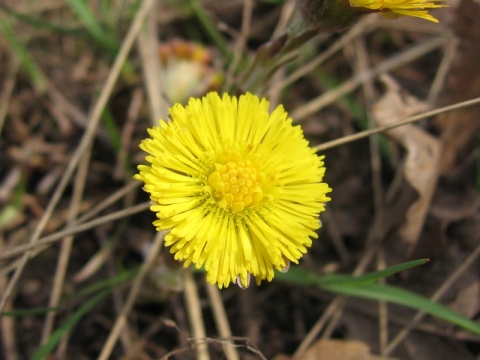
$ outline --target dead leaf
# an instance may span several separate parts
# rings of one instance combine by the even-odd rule
[[[411,245],[415,243],[419,236],[423,227],[427,213],[429,209],[438,178],[438,167],[441,149],[439,141],[419,127],[411,124],[390,130],[386,134],[406,149],[407,153],[403,170],[405,179],[416,191],[419,197],[409,208],[406,215],[406,220],[401,229],[401,237]],[[388,90],[379,101],[373,106],[372,114],[377,125],[382,126],[402,120],[417,113],[428,110],[429,106],[409,94],[405,94],[391,77],[383,76],[382,79]]]
[[[473,318],[480,310],[480,282],[477,278],[477,274],[475,274],[468,279],[472,281],[468,284],[460,288],[458,292],[454,302],[450,306],[452,310],[469,318]]]
[[[301,355],[293,357],[282,355],[275,357],[275,360],[334,360],[338,359],[345,360],[387,360],[387,358],[371,354],[369,346],[361,341],[351,340],[342,340],[326,339],[324,340],[319,340],[312,344],[306,352]]]

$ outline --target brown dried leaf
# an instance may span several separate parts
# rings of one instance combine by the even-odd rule
[[[306,352],[300,356],[293,357],[291,360],[330,360],[334,359],[351,360],[387,360],[387,358],[371,354],[369,346],[361,341],[351,340],[340,340],[326,339],[324,340],[319,340],[312,344]],[[286,360],[289,358],[283,358]]]
[[[473,318],[480,310],[480,281],[476,278],[472,278],[473,276],[478,277],[476,275],[470,276],[471,282],[462,287],[458,292],[454,302],[450,305],[451,309],[469,318]]]
[[[406,149],[407,153],[403,170],[406,181],[415,189],[419,196],[418,200],[411,205],[407,211],[406,218],[401,230],[401,237],[410,244],[414,244],[418,238],[424,225],[425,219],[431,203],[438,176],[438,167],[441,149],[439,141],[416,125],[407,125],[386,132],[388,135]],[[388,90],[381,99],[373,106],[372,114],[376,123],[381,126],[402,120],[417,113],[428,110],[429,106],[410,95],[402,92],[399,86],[392,78],[385,76],[381,78]]]

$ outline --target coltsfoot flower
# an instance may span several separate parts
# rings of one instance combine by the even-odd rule
[[[325,195],[332,190],[322,181],[325,170],[322,156],[317,156],[315,150],[310,148],[299,126],[292,126],[292,121],[281,105],[269,114],[269,102],[249,93],[236,98],[211,92],[201,99],[191,98],[186,106],[175,104],[170,110],[170,122],[160,121],[159,126],[148,129],[150,137],[141,142],[140,148],[147,152],[146,161],[151,164],[138,166],[139,173],[134,178],[145,182],[144,190],[149,193],[152,201],[151,209],[159,218],[153,223],[158,230],[170,230],[164,241],[176,259],[184,262],[185,268],[192,263],[198,268],[205,266],[207,281],[220,287],[228,287],[230,283],[236,283],[242,288],[248,287],[252,275],[258,284],[263,280],[272,281],[275,269],[286,272],[291,261],[297,263],[317,236],[316,231],[321,226],[319,215],[324,209],[324,204],[331,199]]]

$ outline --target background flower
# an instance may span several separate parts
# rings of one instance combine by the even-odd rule
[[[160,121],[160,126],[148,130],[151,137],[143,141],[140,147],[149,154],[146,159],[151,165],[141,165],[135,178],[145,182],[145,189],[153,201],[151,210],[157,213],[158,219],[154,223],[158,230],[171,229],[164,241],[177,260],[185,260],[184,267],[192,263],[198,268],[205,266],[208,281],[222,288],[235,281],[241,287],[248,287],[251,274],[259,284],[264,279],[271,281],[274,276],[274,269],[283,270],[288,269],[290,261],[297,263],[317,235],[315,231],[320,227],[319,213],[324,210],[324,203],[330,200],[325,194],[332,190],[322,181],[325,170],[322,159],[308,145],[299,126],[292,126],[292,121],[280,105],[269,115],[269,101],[248,93],[237,98],[224,94],[222,98],[216,93],[210,93],[201,99],[190,99],[187,106],[176,104],[170,110],[171,122]]]

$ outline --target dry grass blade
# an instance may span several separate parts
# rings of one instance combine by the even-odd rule
[[[385,126],[380,127],[373,129],[362,131],[358,133],[340,138],[335,140],[326,142],[320,145],[316,146],[317,151],[319,152],[358,140],[396,128],[401,126],[419,121],[423,119],[443,113],[452,111],[475,105],[480,103],[480,97],[440,108],[416,115],[404,120]]]
[[[156,125],[159,119],[165,119],[167,106],[162,87],[162,70],[158,53],[159,44],[158,40],[159,36],[157,32],[156,21],[155,16],[154,7],[148,17],[143,29],[140,33],[138,39],[138,46],[144,77],[150,111],[151,124]]]
[[[278,91],[285,88],[304,76],[308,74],[317,68],[329,58],[350,43],[354,39],[369,31],[375,30],[376,19],[372,17],[368,17],[363,19],[348,32],[338,41],[333,45],[328,48],[325,52],[319,55],[308,63],[303,66],[285,79],[273,85],[273,89],[272,92]]]
[[[62,245],[54,277],[54,281],[50,296],[49,307],[57,307],[60,301],[64,285],[65,278],[72,249],[74,237],[70,236],[62,240]],[[71,224],[77,216],[80,211],[80,206],[84,190],[90,163],[91,149],[87,149],[87,153],[81,160],[77,175],[75,178],[74,191],[68,213],[67,218],[67,224]],[[49,312],[46,317],[43,329],[41,342],[42,344],[46,342],[50,336],[53,328],[56,314],[55,312]]]
[[[109,359],[115,345],[123,329],[127,322],[127,318],[133,306],[139,292],[145,276],[154,264],[158,256],[164,240],[165,232],[158,232],[154,239],[149,253],[142,266],[138,275],[134,281],[131,288],[126,301],[106,341],[98,358],[100,360],[105,360]]]
[[[304,104],[299,108],[291,113],[291,117],[298,122],[302,120],[342,97],[355,89],[363,83],[398,67],[409,63],[418,58],[442,46],[448,42],[450,38],[443,36],[439,36],[417,45],[404,51],[397,55],[390,58],[367,72],[357,74],[351,79],[345,82],[337,88],[324,94],[319,96],[313,100]]]
[[[201,305],[197,287],[193,275],[190,271],[186,271],[184,279],[184,295],[190,322],[192,328],[193,342],[197,356],[197,360],[209,360],[210,358],[206,341],[206,333],[203,319]]]
[[[41,238],[36,243],[32,244],[20,245],[11,250],[3,252],[0,256],[0,260],[6,260],[21,255],[28,251],[36,251],[30,255],[33,257],[41,251],[47,246],[58,241],[67,236],[82,232],[106,223],[134,215],[135,214],[147,210],[150,206],[150,202],[145,202],[147,203],[138,204],[129,208],[122,210],[116,212],[79,225],[74,225],[69,228]],[[9,272],[2,269],[0,273]]]
[[[20,62],[16,58],[12,58],[7,74],[8,74],[7,78],[3,80],[3,85],[2,90],[0,94],[0,138],[1,138],[7,114],[9,101],[12,95],[15,84],[18,71],[20,66]]]
[[[207,285],[207,291],[213,311],[214,316],[218,330],[220,335],[224,340],[223,346],[226,358],[229,360],[239,360],[239,356],[235,348],[232,339],[231,341],[232,335],[226,312],[223,303],[218,287],[208,284]]]

